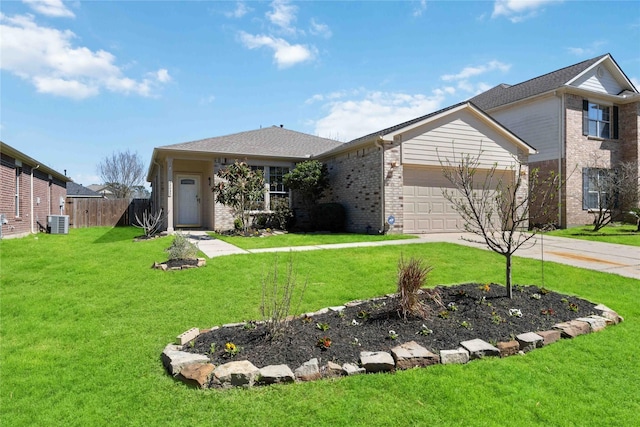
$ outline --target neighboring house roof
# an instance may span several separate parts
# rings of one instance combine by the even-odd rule
[[[67,183],[67,197],[74,198],[103,198],[103,195],[99,193],[81,185],[71,182]]]
[[[27,164],[33,168],[38,170],[43,173],[50,175],[54,178],[66,183],[71,182],[71,179],[67,177],[63,174],[47,166],[41,162],[31,157],[12,147],[4,142],[0,141],[0,152],[3,154]]]
[[[633,92],[638,92],[624,73],[618,66],[614,59],[608,53],[534,78],[514,85],[502,84],[496,86],[470,99],[477,106],[486,111],[508,104],[555,90],[568,86],[580,76],[595,65],[608,60],[619,73],[621,80],[625,80],[625,85]]]
[[[382,138],[386,140],[393,140],[393,136],[404,132],[415,127],[423,125],[431,121],[448,114],[463,109],[467,109],[480,117],[500,132],[514,143],[532,154],[536,152],[534,148],[472,103],[468,101],[465,101],[434,112],[393,126],[367,135],[353,140],[324,154],[328,155],[366,143]]]
[[[342,142],[315,136],[290,130],[276,126],[242,132],[229,135],[158,147],[159,150],[215,153],[223,155],[229,155],[259,157],[277,157],[301,159],[309,158],[343,144]]]

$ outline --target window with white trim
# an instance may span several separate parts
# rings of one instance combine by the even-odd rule
[[[618,139],[618,108],[615,106],[610,106],[586,100],[583,100],[583,133],[584,135],[607,139]]]
[[[21,169],[23,168],[17,167],[15,169],[15,177],[16,175],[15,184],[15,217],[20,217],[20,187]]]
[[[612,170],[599,168],[583,168],[583,209],[587,210],[592,209],[598,210],[607,207],[607,199],[609,196],[607,193],[607,188],[611,187],[606,183]]]
[[[283,176],[289,172],[289,167],[271,166],[251,166],[252,170],[258,170],[262,172],[266,184],[268,184],[268,190],[263,198],[256,203],[256,206],[252,207],[255,210],[274,210],[279,203],[289,203],[289,189],[284,185]]]
[[[269,174],[268,178],[269,186],[269,210],[274,210],[279,202],[280,204],[284,199],[288,204],[289,191],[284,184],[283,180],[283,176],[289,172],[289,168],[285,167],[273,167],[269,167]]]

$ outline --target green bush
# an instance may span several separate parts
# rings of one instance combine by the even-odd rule
[[[345,209],[340,203],[325,203],[316,205],[313,209],[313,213],[312,217],[314,220],[313,228],[319,231],[341,232],[345,230],[346,214]]]
[[[196,258],[198,251],[197,246],[190,242],[187,237],[180,233],[176,233],[173,241],[171,246],[166,250],[169,255],[169,259],[173,260],[180,259],[191,259]]]

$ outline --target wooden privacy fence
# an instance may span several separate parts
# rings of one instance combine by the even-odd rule
[[[67,198],[65,212],[69,217],[69,227],[74,228],[81,228],[97,226],[120,226],[133,225],[135,221],[135,214],[141,217],[142,212],[150,207],[150,199],[95,199]]]

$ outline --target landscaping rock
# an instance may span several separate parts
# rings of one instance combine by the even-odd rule
[[[606,306],[602,304],[598,304],[593,308],[601,312],[601,316],[606,318],[610,320],[615,324],[617,324],[623,321],[624,320],[620,315],[619,317],[618,313]]]
[[[314,358],[304,363],[294,371],[295,377],[302,381],[312,381],[321,378],[321,375],[319,367],[317,358]],[[337,365],[339,370],[341,369],[339,365]]]
[[[414,340],[393,348],[391,351],[397,369],[410,369],[416,367],[423,367],[439,363],[440,359],[439,356],[432,353],[430,351],[416,343]]]
[[[375,372],[379,372],[390,371],[394,369],[395,365],[393,357],[389,353],[380,351],[376,352],[370,352],[366,351],[360,353],[360,359],[362,367],[368,372],[374,373]]]
[[[460,343],[469,353],[470,359],[474,359],[481,358],[488,356],[500,356],[500,352],[499,349],[488,343],[480,339],[474,339],[472,340],[464,341]]]
[[[440,350],[440,362],[443,364],[465,364],[469,361],[470,357],[469,352],[463,348],[459,348],[454,350]]]
[[[209,385],[215,366],[210,363],[197,363],[184,367],[177,376],[177,378],[186,384],[194,387],[207,388]]]
[[[355,364],[351,363],[346,363],[342,365],[342,369],[345,374],[349,376],[353,375],[362,374],[366,372],[366,369]]]
[[[279,365],[270,365],[259,369],[259,384],[268,384],[285,383],[294,382],[295,378],[294,374],[288,366],[284,364]]]
[[[335,377],[342,376],[345,372],[341,366],[333,362],[329,361],[323,368],[323,376],[329,378]]]
[[[181,345],[183,345],[189,342],[194,339],[200,334],[200,330],[197,328],[191,328],[176,337],[176,344]]]
[[[161,356],[163,364],[171,375],[175,376],[181,372],[181,370],[190,365],[198,363],[209,363],[209,358],[205,355],[190,353],[181,351],[181,346],[172,344],[168,344],[163,351]]]
[[[587,322],[572,320],[571,321],[559,323],[554,325],[554,328],[561,330],[562,337],[573,338],[580,335],[589,333],[591,329],[589,324]]]
[[[500,357],[506,357],[518,354],[520,350],[520,344],[515,340],[511,340],[513,341],[501,342],[497,343],[497,347],[500,352]]]
[[[539,331],[535,333],[539,335],[543,338],[543,340],[542,345],[545,346],[553,343],[560,340],[561,338],[561,331],[559,330],[549,330],[547,331]]]
[[[575,320],[585,322],[589,324],[592,332],[596,332],[605,329],[607,325],[607,319],[601,316],[593,315],[587,317],[582,317]]]
[[[252,387],[258,374],[259,374],[260,370],[250,362],[245,360],[246,361],[234,361],[218,366],[214,371],[213,383],[223,387],[235,386]]]
[[[516,338],[520,346],[520,350],[526,353],[537,348],[542,347],[543,343],[543,337],[533,332],[528,332],[530,333],[525,333],[517,335]]]

